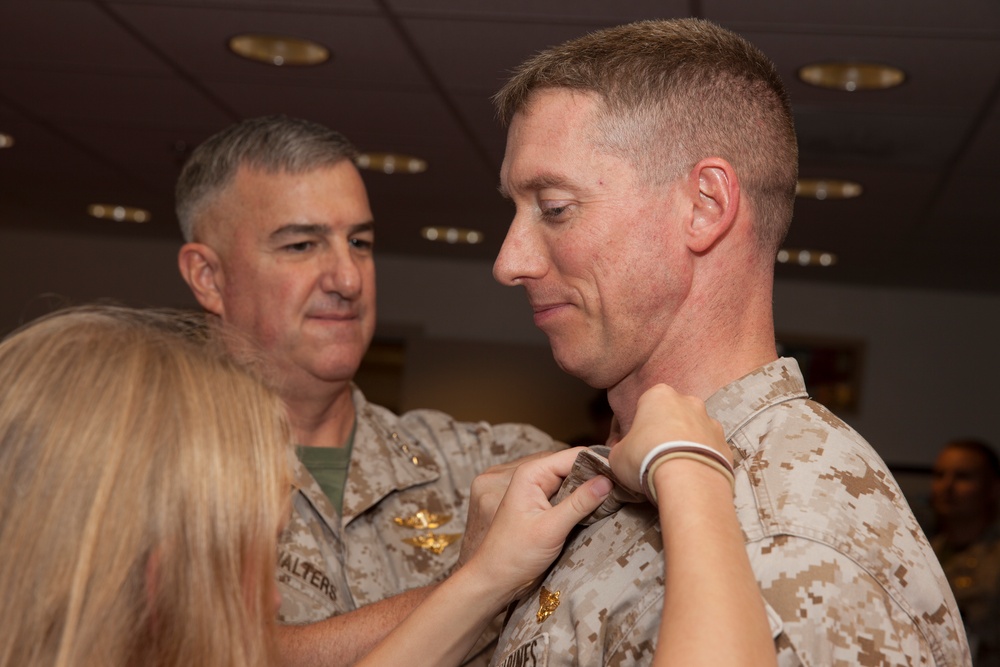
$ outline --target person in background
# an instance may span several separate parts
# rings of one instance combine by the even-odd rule
[[[344,136],[308,120],[273,116],[244,120],[217,133],[194,150],[177,181],[176,208],[185,242],[178,255],[179,270],[202,307],[220,322],[244,334],[287,408],[300,459],[292,464],[296,488],[288,527],[282,537],[277,569],[282,596],[280,646],[288,664],[352,664],[400,621],[475,548],[482,530],[466,531],[471,483],[484,470],[559,446],[530,425],[463,423],[435,410],[418,410],[399,415],[369,402],[352,382],[376,328],[375,246],[376,226],[362,179],[353,161],[357,151]],[[486,664],[498,623],[472,652],[471,664]]]
[[[936,532],[931,541],[954,593],[966,627],[976,667],[991,667],[1000,665],[1000,526],[997,522],[1000,493],[1000,461],[994,449],[984,441],[973,439],[956,439],[947,443],[939,453],[934,465],[931,492],[931,506],[934,516]]]
[[[495,98],[500,118],[509,125],[500,192],[514,203],[515,214],[495,264],[494,275],[501,284],[522,287],[560,368],[607,392],[617,425],[607,448],[595,447],[579,458],[567,484],[606,470],[622,436],[631,433],[643,393],[661,383],[706,402],[707,413],[721,422],[735,463],[733,491],[738,524],[781,665],[969,665],[969,652],[957,607],[936,558],[884,462],[862,437],[808,395],[796,362],[777,356],[772,311],[775,258],[791,221],[797,176],[797,147],[791,106],[774,64],[747,40],[706,20],[684,19],[647,21],[607,28],[550,48],[522,63]],[[673,554],[684,551],[685,531],[666,536],[678,524],[639,497],[602,513],[572,535],[558,561],[511,613],[491,664],[511,667],[524,664],[524,655],[544,655],[546,667],[649,663],[658,649],[665,623],[713,624],[711,614],[679,619],[671,598]],[[655,473],[702,476],[726,465],[699,447],[670,443],[649,451],[649,468],[669,458]],[[678,585],[700,585],[721,610],[729,595],[691,574]],[[717,637],[691,636],[726,655],[723,631]],[[678,488],[699,488],[693,480]]]

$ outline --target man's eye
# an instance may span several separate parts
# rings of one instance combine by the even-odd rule
[[[365,250],[369,250],[373,248],[374,242],[371,240],[360,238],[354,238],[349,241],[354,248]]]
[[[314,247],[314,243],[310,241],[303,241],[294,243],[283,246],[283,250],[294,253],[298,253],[305,252]]]
[[[541,216],[547,219],[556,219],[562,216],[566,212],[569,207],[568,205],[563,205],[559,206],[543,206],[541,209]]]

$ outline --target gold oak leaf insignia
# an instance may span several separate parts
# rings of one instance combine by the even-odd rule
[[[413,546],[430,551],[437,555],[441,554],[449,545],[457,541],[462,537],[462,533],[450,534],[436,534],[430,531],[429,533],[409,538],[404,538],[402,541]]]
[[[537,622],[540,623],[547,619],[558,607],[560,603],[560,591],[551,592],[542,585],[539,595],[539,609],[536,615]]]
[[[396,524],[405,527],[420,530],[437,528],[444,524],[448,523],[452,518],[450,514],[436,514],[425,509],[421,509],[411,516],[407,517],[396,517],[393,519]]]

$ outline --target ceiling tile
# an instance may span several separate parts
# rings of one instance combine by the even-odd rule
[[[62,69],[74,71],[93,71],[166,74],[170,69],[143,46],[141,42],[95,4],[77,1],[37,0],[14,2],[7,0],[3,5],[3,18],[0,22],[0,65],[33,69]]]
[[[529,20],[559,23],[586,21],[613,24],[635,20],[654,18],[666,18],[688,15],[690,4],[687,0],[632,0],[626,3],[610,3],[605,0],[548,0],[541,2],[534,0],[481,0],[474,3],[457,3],[452,0],[387,0],[394,10],[410,15],[429,14],[440,17],[489,18],[507,20]]]
[[[178,7],[135,5],[117,8],[122,16],[139,30],[159,49],[188,74],[204,81],[265,81],[272,82],[303,81],[315,85],[349,85],[360,88],[389,86],[406,89],[425,89],[427,85],[420,70],[414,63],[409,52],[386,20],[378,16],[296,11],[276,12],[198,7]],[[246,60],[230,52],[227,47],[229,38],[242,33],[258,33],[284,35],[313,40],[330,49],[333,58],[322,65],[306,67],[277,67]]]
[[[819,29],[829,33],[844,31],[888,34],[919,31],[937,34],[961,32],[967,36],[982,35],[1000,37],[1000,5],[992,0],[960,0],[917,2],[910,0],[838,0],[834,2],[803,2],[799,0],[701,0],[701,7],[706,18],[722,23],[761,24],[792,30],[802,31]]]
[[[327,11],[349,11],[373,13],[379,11],[375,0],[114,0],[108,4],[121,5],[149,5],[168,6],[186,8],[215,8],[243,10],[248,9],[276,11],[322,10]]]
[[[419,50],[426,58],[435,73],[448,89],[457,93],[481,92],[490,95],[495,93],[516,66],[526,58],[543,49],[589,32],[595,26],[569,22],[556,25],[535,23],[512,23],[462,20],[457,21],[406,19],[405,27],[413,36]],[[462,58],[455,58],[456,53],[467,54]]]
[[[218,126],[231,121],[225,113],[187,83],[172,77],[87,73],[51,72],[42,77],[31,71],[7,70],[3,75],[3,93],[23,107],[44,118],[66,120],[86,120],[129,125],[174,127],[214,125]]]
[[[915,105],[939,111],[956,110],[976,110],[985,102],[987,92],[1000,76],[1000,40],[965,40],[918,38],[898,38],[860,35],[788,34],[744,32],[742,34],[774,60],[788,88],[793,104],[820,104],[841,108],[870,107],[897,110]],[[861,91],[853,93],[823,89],[800,82],[796,75],[799,68],[808,64],[832,60],[855,60],[889,64],[902,68],[909,78],[902,86],[882,91]]]

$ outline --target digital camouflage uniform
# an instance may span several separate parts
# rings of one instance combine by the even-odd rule
[[[296,487],[291,517],[279,545],[278,580],[282,598],[279,621],[294,624],[315,622],[443,579],[457,562],[467,514],[470,486],[475,476],[490,466],[556,447],[552,439],[533,427],[516,424],[461,423],[438,411],[418,410],[398,416],[383,407],[368,403],[356,387],[352,393],[357,419],[341,517],[311,475],[297,460],[293,463]]]
[[[943,534],[932,539],[932,545],[941,562],[945,574],[951,586],[964,621],[975,660],[976,667],[1000,667],[1000,524],[993,524],[979,539],[960,551],[948,550]]]
[[[859,435],[807,395],[796,361],[782,358],[721,389],[707,401],[708,412],[722,423],[736,460],[735,503],[751,564],[764,598],[781,666],[927,665],[959,667],[971,664],[957,607],[935,557],[901,493],[882,461]],[[578,530],[539,587],[513,610],[492,663],[506,667],[567,665],[612,666],[649,664],[655,649],[663,598],[662,542],[655,508],[646,502],[625,503],[618,510]],[[592,455],[563,486],[577,486],[601,458]]]

